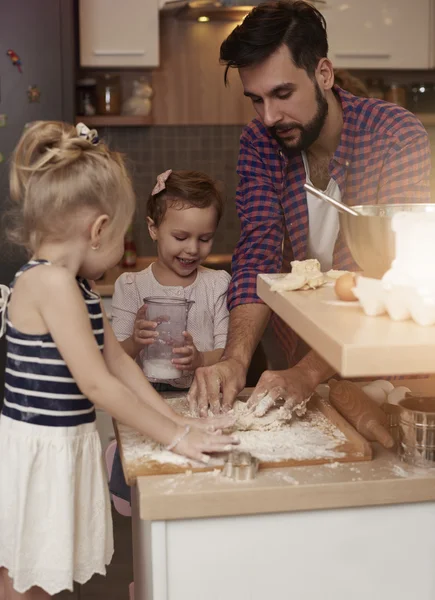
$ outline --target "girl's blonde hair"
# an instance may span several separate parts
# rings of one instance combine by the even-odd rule
[[[156,194],[152,193],[149,197],[147,204],[147,216],[153,220],[154,224],[158,227],[162,222],[168,207],[183,208],[189,206],[200,208],[206,208],[213,205],[216,209],[217,217],[217,224],[221,220],[224,207],[224,198],[217,183],[205,173],[197,171],[187,170],[181,170],[179,171],[172,171],[166,180],[164,189]]]
[[[66,123],[43,121],[32,124],[23,134],[13,154],[10,172],[10,196],[15,205],[13,217],[14,223],[9,232],[10,239],[34,252],[45,238],[59,242],[83,229],[83,209],[98,213],[108,215],[111,221],[109,231],[127,227],[133,216],[135,208],[135,199],[131,181],[121,155],[112,151],[102,142],[95,144],[78,135],[76,128]]]

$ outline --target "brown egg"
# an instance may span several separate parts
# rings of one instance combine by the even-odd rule
[[[335,283],[335,292],[338,298],[343,301],[353,301],[357,300],[356,296],[353,293],[351,289],[355,287],[356,281],[356,277],[354,273],[346,273],[337,279]]]

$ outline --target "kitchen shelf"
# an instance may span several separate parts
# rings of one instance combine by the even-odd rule
[[[257,279],[257,292],[260,298],[339,373],[344,377],[365,377],[395,375],[411,375],[435,373],[435,327],[422,327],[412,321],[394,322],[388,316],[369,317],[364,314],[359,304],[338,302],[333,287],[324,286],[316,290],[283,292],[271,292],[270,287],[276,275],[259,275]]]
[[[415,116],[421,121],[424,126],[435,126],[435,113],[416,113]]]
[[[108,115],[96,115],[94,116],[76,116],[75,120],[76,124],[81,122],[88,126],[97,127],[117,127],[134,126],[138,127],[143,126],[148,126],[152,125],[152,115],[146,116]]]

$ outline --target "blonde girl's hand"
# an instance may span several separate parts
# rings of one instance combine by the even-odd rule
[[[146,307],[144,304],[137,313],[134,325],[132,337],[135,344],[140,349],[153,343],[158,336],[158,334],[155,330],[158,324],[157,322],[150,321],[146,320]]]
[[[217,453],[224,453],[232,451],[241,441],[235,436],[217,434],[209,434],[199,431],[198,429],[192,428],[187,435],[181,437],[181,439],[172,450],[176,453],[197,461],[208,463],[210,459],[210,454]]]
[[[173,349],[173,353],[179,355],[171,361],[178,369],[188,371],[194,371],[199,367],[203,366],[203,360],[202,353],[198,351],[198,350],[194,344],[191,334],[187,332],[182,332],[185,339],[185,345],[182,347]]]

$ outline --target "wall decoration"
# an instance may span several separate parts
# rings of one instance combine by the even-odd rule
[[[40,95],[41,93],[37,85],[30,85],[27,92],[28,98],[29,103],[36,103],[40,101]]]
[[[7,124],[7,115],[5,114],[0,114],[0,127],[5,127]]]
[[[13,65],[16,66],[19,72],[22,73],[22,63],[20,58],[14,50],[10,49],[7,50],[7,55],[9,56],[11,60]]]
[[[4,162],[4,156],[0,151],[0,163]]]

